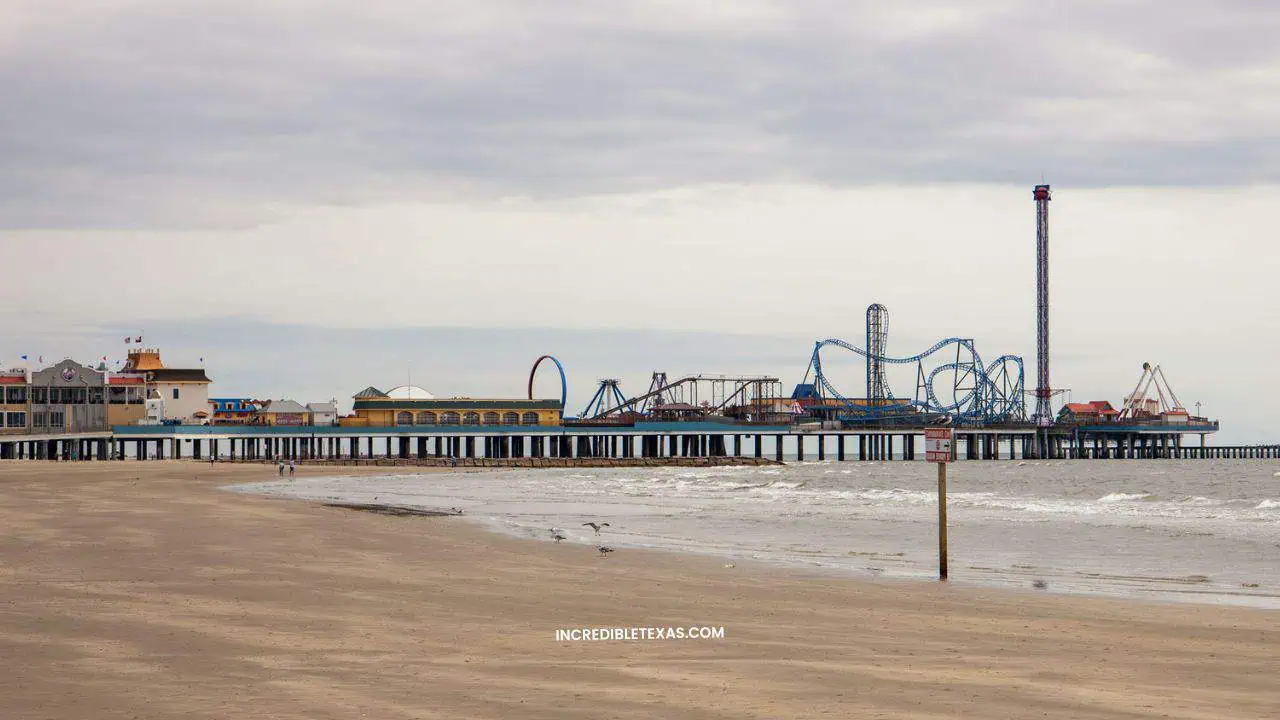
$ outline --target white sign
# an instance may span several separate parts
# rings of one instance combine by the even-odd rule
[[[925,443],[926,461],[942,463],[951,462],[952,456],[952,433],[950,428],[925,428]]]

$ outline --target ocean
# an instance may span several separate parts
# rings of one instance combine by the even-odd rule
[[[376,477],[318,476],[233,486],[230,490],[333,502],[372,503],[430,509],[463,508],[464,517],[501,533],[550,542],[550,527],[560,527],[568,542],[698,552],[732,559],[749,559],[865,578],[925,580],[937,577],[936,469],[922,462],[825,462],[751,467],[571,469],[499,469],[487,472],[407,474]],[[952,463],[948,471],[950,581],[958,584],[1027,588],[1043,583],[1045,592],[1105,595],[1153,600],[1234,604],[1280,609],[1280,462],[1255,460],[990,461]],[[590,521],[610,523],[600,536],[581,524]]]

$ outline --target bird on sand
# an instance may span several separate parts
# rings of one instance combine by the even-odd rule
[[[451,507],[450,510],[453,514],[457,515],[461,515],[463,514],[463,510],[459,508],[453,507]]]
[[[602,545],[597,547],[597,549],[601,556],[603,556],[615,550],[613,548],[606,546]]]
[[[1047,589],[1047,582],[1041,579],[1037,579],[1032,582],[1032,586],[1037,589]]]
[[[606,522],[600,523],[598,524],[594,522],[587,522],[582,525],[587,526],[592,528],[598,536],[602,527],[608,527],[611,525]]]
[[[552,539],[558,543],[568,538],[563,535],[557,532],[552,532]]]

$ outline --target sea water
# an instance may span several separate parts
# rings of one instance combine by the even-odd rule
[[[525,469],[370,476],[311,477],[234,486],[233,490],[334,502],[372,503],[430,509],[464,508],[465,516],[511,535],[549,541],[554,526],[571,542],[671,549],[750,559],[867,577],[929,580],[937,574],[937,491],[935,466],[919,462],[827,462],[795,462],[784,466]],[[1116,461],[998,461],[953,463],[948,475],[950,580],[957,583],[1030,588],[1039,579],[1051,591],[1280,608],[1280,463],[1254,460]],[[582,522],[609,522],[600,537]]]

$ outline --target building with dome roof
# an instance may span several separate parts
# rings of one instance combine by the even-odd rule
[[[371,386],[353,395],[353,416],[340,419],[340,425],[359,427],[422,426],[472,426],[497,425],[518,426],[561,425],[563,407],[558,400],[541,400],[457,397],[451,398],[438,398],[423,388],[413,385],[402,385],[385,392]]]
[[[411,385],[403,385],[394,388],[384,393],[388,397],[396,399],[425,400],[435,399],[435,396],[419,386]]]

